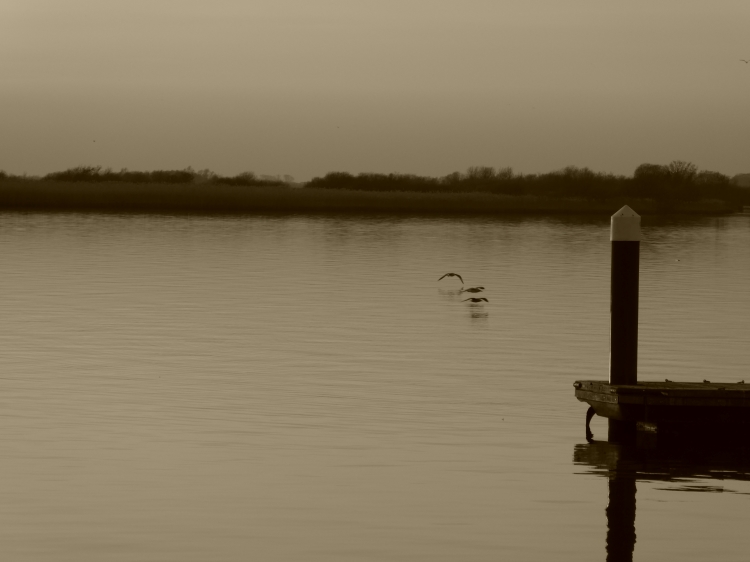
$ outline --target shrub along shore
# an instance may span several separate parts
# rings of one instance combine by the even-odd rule
[[[750,190],[732,184],[729,178],[715,172],[699,172],[693,164],[674,162],[668,166],[644,165],[638,167],[633,177],[594,173],[587,169],[569,168],[548,174],[534,175],[515,174],[509,169],[471,168],[465,173],[436,178],[393,174],[360,174],[332,173],[302,185],[289,183],[280,179],[260,179],[250,172],[226,179],[207,171],[113,172],[96,168],[79,167],[36,179],[10,176],[0,172],[0,210],[216,214],[291,213],[333,213],[356,214],[380,213],[418,215],[586,214],[610,214],[626,203],[643,214],[717,214],[734,212],[750,204]]]

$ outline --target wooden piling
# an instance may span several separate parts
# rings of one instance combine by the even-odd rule
[[[611,216],[611,297],[610,342],[610,361],[609,378],[610,384],[637,384],[638,311],[640,230],[640,217],[627,204]]]
[[[610,236],[611,244],[610,357],[609,384],[637,384],[638,310],[639,284],[640,216],[626,205],[612,215]],[[635,436],[635,424],[630,421],[608,419],[608,437],[610,441],[627,441]]]

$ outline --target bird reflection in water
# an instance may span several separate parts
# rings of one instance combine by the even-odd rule
[[[441,296],[449,298],[450,300],[454,300],[456,297],[461,295],[461,289],[452,289],[438,288],[438,292]]]
[[[746,443],[715,442],[711,443],[680,442],[628,444],[599,441],[576,445],[573,452],[573,463],[589,468],[588,474],[607,477],[609,481],[609,497],[605,512],[607,520],[606,550],[608,562],[632,562],[636,543],[636,484],[638,480],[653,481],[677,481],[692,491],[715,491],[715,486],[689,485],[689,481],[697,479],[750,480],[750,476],[745,471],[750,455],[750,451]]]

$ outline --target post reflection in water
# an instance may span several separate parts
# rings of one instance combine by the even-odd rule
[[[636,508],[636,472],[632,464],[628,462],[627,451],[613,444],[612,448],[605,452],[609,469],[609,501],[606,509],[607,523],[608,528],[606,541],[607,561],[632,561],[636,538],[635,524]]]
[[[747,444],[719,442],[710,444],[690,442],[654,444],[635,443],[629,444],[599,441],[574,446],[573,463],[589,467],[588,473],[600,476],[606,476],[609,480],[609,498],[605,511],[607,522],[606,545],[606,561],[611,562],[632,561],[636,543],[636,481],[677,481],[682,482],[699,479],[750,480],[746,470],[749,456]],[[699,492],[701,487],[688,483],[684,488]],[[711,487],[705,486],[705,491],[714,491]]]

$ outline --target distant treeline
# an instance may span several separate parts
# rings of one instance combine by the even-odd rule
[[[674,161],[667,165],[643,164],[636,168],[632,177],[594,172],[587,168],[570,167],[544,174],[517,174],[511,168],[471,167],[464,173],[454,173],[438,178],[404,174],[353,174],[333,172],[304,184],[294,184],[291,177],[256,176],[252,171],[225,178],[209,170],[160,170],[144,172],[104,169],[100,166],[79,166],[37,178],[0,173],[0,209],[65,209],[199,212],[329,212],[476,213],[533,212],[555,213],[578,209],[582,212],[596,212],[636,201],[646,213],[729,212],[750,204],[750,191],[745,174],[732,178],[717,172],[699,170],[693,163]]]
[[[515,174],[511,168],[472,167],[465,173],[454,173],[438,178],[404,174],[377,174],[371,173],[355,175],[343,172],[334,172],[307,182],[307,187],[372,191],[394,191],[488,193],[502,195],[550,198],[578,198],[590,200],[603,200],[627,198],[650,199],[666,210],[680,203],[711,199],[739,205],[750,204],[750,190],[742,187],[728,176],[712,171],[700,171],[693,163],[674,161],[667,165],[643,164],[637,167],[632,177],[595,172],[587,168],[569,167],[547,174]]]
[[[111,182],[119,182],[135,184],[145,184],[149,183],[164,184],[180,184],[203,183],[223,185],[250,186],[276,186],[287,185],[292,178],[286,175],[285,180],[278,178],[258,177],[252,172],[245,172],[231,177],[219,175],[207,169],[196,171],[189,167],[183,170],[132,171],[125,169],[114,171],[109,168],[104,169],[100,166],[77,166],[63,171],[50,173],[40,178],[49,181],[98,183]],[[12,176],[0,171],[0,180]]]

